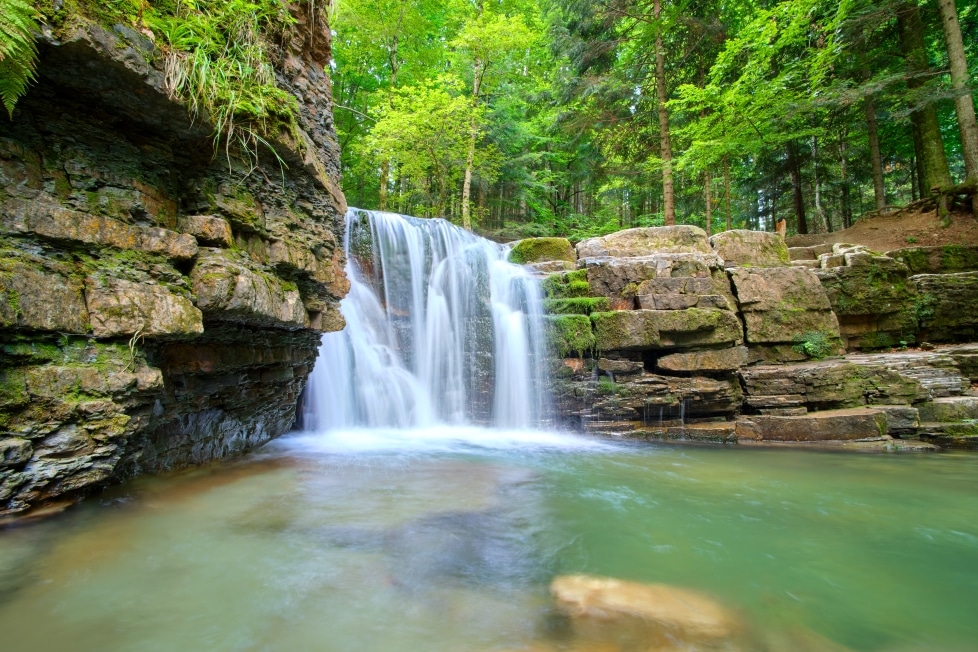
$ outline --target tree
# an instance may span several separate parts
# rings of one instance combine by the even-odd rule
[[[470,202],[472,177],[475,159],[479,128],[475,120],[487,85],[498,82],[507,73],[512,73],[526,55],[534,40],[534,35],[526,25],[521,16],[498,15],[483,11],[480,2],[477,16],[464,27],[453,42],[453,46],[470,61],[472,75],[471,96],[473,120],[469,130],[469,140],[465,166],[461,200],[462,224],[467,231],[472,229]]]
[[[971,85],[962,36],[954,0],[937,0],[946,41],[955,106],[961,139],[967,179],[969,183],[978,184],[978,128],[972,95],[974,91]],[[976,216],[978,216],[978,200],[973,200]]]

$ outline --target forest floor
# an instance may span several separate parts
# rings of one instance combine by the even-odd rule
[[[830,233],[789,236],[786,240],[788,246],[811,246],[824,243],[839,243],[860,244],[880,253],[908,247],[959,244],[978,245],[978,222],[970,211],[957,211],[952,213],[949,226],[943,226],[935,211],[901,210],[861,218],[850,228]]]

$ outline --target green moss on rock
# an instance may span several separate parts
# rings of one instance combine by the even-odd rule
[[[549,299],[545,301],[544,307],[547,312],[553,314],[568,314],[589,315],[594,312],[605,312],[610,310],[610,305],[608,299],[603,297],[573,297],[575,298],[557,299]]]
[[[587,272],[583,268],[575,271],[552,275],[543,281],[542,285],[545,295],[548,299],[564,299],[589,297],[591,293],[590,285],[587,280]]]
[[[522,264],[551,261],[565,261],[572,262],[576,260],[574,250],[570,242],[565,238],[548,237],[544,238],[530,238],[519,241],[514,245],[509,254],[510,262]]]
[[[574,355],[582,355],[595,349],[596,342],[590,319],[584,315],[571,314],[567,315],[551,315],[547,317],[548,336],[561,356]]]

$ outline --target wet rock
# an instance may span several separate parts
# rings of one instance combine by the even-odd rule
[[[784,241],[778,234],[769,232],[748,230],[732,230],[719,233],[709,238],[709,243],[713,249],[723,260],[726,267],[736,267],[740,266],[755,267],[776,267],[788,265],[791,260],[788,249]]]
[[[894,436],[898,436],[911,434],[915,434],[920,423],[920,414],[918,409],[914,407],[897,405],[873,405],[874,409],[882,410],[886,418],[887,428],[887,434]]]
[[[885,437],[887,425],[884,411],[868,408],[852,408],[811,413],[801,416],[775,416],[755,415],[738,417],[736,424],[737,436],[739,440],[796,442],[835,440],[853,440]]]
[[[669,648],[698,643],[708,643],[732,638],[742,628],[734,614],[710,598],[690,590],[662,584],[643,584],[610,578],[581,575],[559,576],[552,581],[550,589],[558,608],[570,617],[576,632],[591,636],[603,630],[619,627],[639,627],[644,629],[652,650],[658,645]]]
[[[728,311],[715,309],[692,308],[685,310],[641,310],[595,313],[591,315],[596,337],[596,345],[599,350],[636,351],[681,348],[716,345],[736,345],[742,342],[742,328],[737,316]]]
[[[623,258],[649,255],[656,253],[695,253],[711,254],[712,250],[708,244],[705,231],[695,226],[679,225],[675,226],[636,228],[616,232],[605,236],[587,239],[580,242],[576,248],[578,259],[607,256]]]
[[[959,423],[921,423],[918,430],[919,438],[924,442],[933,444],[946,449],[971,450],[978,450],[978,423],[972,421]]]
[[[171,335],[187,335],[203,333],[202,313],[189,298],[175,294],[163,286],[135,283],[119,279],[89,277],[86,281],[86,301],[93,334],[97,337],[131,336],[137,333],[147,337]]]
[[[656,362],[656,368],[664,371],[679,372],[702,372],[709,373],[713,372],[734,371],[745,365],[748,357],[748,349],[742,345],[730,348],[705,350],[670,354],[659,358]]]
[[[611,359],[607,358],[599,358],[597,362],[597,367],[600,372],[610,373],[616,376],[623,375],[630,375],[642,372],[644,367],[643,362],[639,361]]]
[[[30,459],[33,449],[30,441],[26,439],[15,437],[5,437],[0,439],[0,466],[7,467],[20,465]]]

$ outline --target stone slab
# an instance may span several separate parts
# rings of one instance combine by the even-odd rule
[[[887,426],[884,411],[868,408],[848,409],[809,413],[803,416],[769,416],[761,415],[741,416],[736,420],[738,440],[763,441],[785,441],[798,442],[805,441],[850,440],[877,438],[885,435]]]

